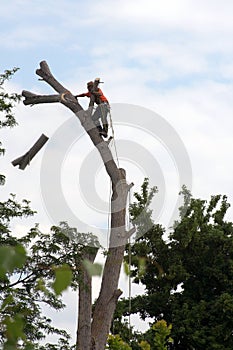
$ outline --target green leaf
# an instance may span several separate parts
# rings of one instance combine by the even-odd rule
[[[128,276],[130,275],[130,266],[129,265],[125,260],[123,264],[125,274]]]
[[[63,264],[62,266],[54,268],[55,274],[55,280],[52,286],[57,296],[58,295],[59,295],[70,286],[72,279],[73,275],[70,266],[66,264]]]
[[[4,321],[4,323],[6,327],[6,332],[8,341],[7,341],[5,345],[8,346],[12,345],[16,345],[18,339],[24,339],[25,337],[25,335],[23,331],[24,325],[24,323],[22,315],[18,314],[13,318],[8,316]]]
[[[140,257],[138,260],[138,274],[139,278],[142,278],[144,275],[146,271],[146,259],[144,257]]]
[[[94,263],[94,264],[89,261],[90,260],[84,259],[82,263],[83,263],[83,265],[88,273],[90,277],[95,276],[101,276],[102,270],[102,265],[98,263]]]
[[[22,267],[26,260],[26,252],[23,246],[19,245],[15,246],[1,246],[0,249],[0,279],[4,279],[6,275],[7,272],[11,273],[12,271],[13,273],[14,269]]]
[[[5,297],[6,298],[2,300],[4,301],[2,302],[0,310],[3,311],[5,308],[6,307],[14,302],[14,299],[12,295],[10,293],[9,295]]]

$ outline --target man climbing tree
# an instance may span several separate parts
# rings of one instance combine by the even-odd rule
[[[106,138],[108,137],[108,127],[107,116],[110,110],[110,108],[108,100],[104,95],[102,91],[98,86],[100,82],[99,78],[96,78],[94,82],[92,81],[88,82],[87,85],[88,92],[79,94],[74,97],[89,97],[90,99],[89,108],[90,106],[90,110],[92,113],[92,108],[95,102],[97,105],[97,107],[95,111],[92,115],[92,119],[94,122],[96,126],[99,131],[100,135]],[[100,118],[102,122],[102,127],[100,124]]]

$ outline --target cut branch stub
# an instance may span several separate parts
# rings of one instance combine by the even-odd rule
[[[32,93],[28,91],[23,90],[22,92],[22,96],[25,97],[25,100],[23,101],[24,105],[32,105],[36,104],[49,103],[60,102],[60,95],[56,94],[57,95],[39,95]]]
[[[46,61],[42,61],[41,63],[40,61],[40,69],[38,69],[36,70],[36,74],[43,78],[43,80],[49,84],[52,87],[59,93],[63,93],[67,91],[67,89],[62,86],[54,77],[52,74]]]
[[[40,150],[48,140],[49,139],[46,135],[42,134],[38,140],[36,142],[30,149],[28,152],[27,152],[22,156],[12,161],[12,165],[15,166],[19,165],[19,169],[23,170],[27,167],[26,166],[30,164],[30,162],[34,157]]]

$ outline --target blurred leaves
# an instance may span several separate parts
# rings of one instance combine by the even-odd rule
[[[20,245],[16,245],[18,246],[0,246],[0,279],[4,280],[7,273],[11,273],[15,270],[14,269],[22,267],[26,260],[26,251],[24,247]]]
[[[82,263],[88,273],[90,277],[97,276],[101,276],[102,270],[102,265],[98,263],[91,263],[88,259],[84,259]]]
[[[52,286],[57,296],[58,295],[59,295],[71,285],[72,278],[73,276],[70,266],[66,264],[61,265],[63,266],[54,267],[55,276],[55,280]]]

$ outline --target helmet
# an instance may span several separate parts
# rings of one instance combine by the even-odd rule
[[[89,81],[87,84],[87,87],[92,86],[94,85],[93,81]]]

